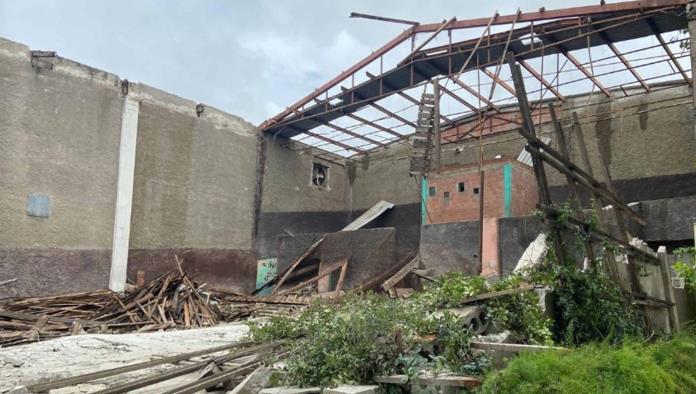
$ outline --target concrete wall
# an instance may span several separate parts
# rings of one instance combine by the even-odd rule
[[[256,270],[252,240],[254,217],[254,199],[256,183],[256,151],[259,138],[255,127],[242,119],[207,106],[198,117],[195,103],[143,85],[137,85],[133,93],[138,97],[144,97],[139,113],[129,264],[129,276],[134,278],[136,270],[143,269],[148,272],[147,278],[171,267],[174,253],[183,256],[190,272],[202,275],[201,279],[213,286],[228,287],[239,291],[252,290]]]
[[[257,249],[260,258],[269,258],[278,257],[281,236],[307,233],[322,233],[338,231],[350,221],[350,191],[347,182],[345,166],[340,162],[332,162],[316,157],[313,151],[289,140],[266,136],[264,154],[263,189],[258,226]],[[313,161],[329,167],[328,188],[319,188],[311,184],[311,171]]]
[[[394,208],[388,211],[365,228],[390,227],[395,227],[398,259],[401,259],[417,250],[420,237],[421,213],[421,185],[417,179],[410,176],[409,165],[408,147],[401,143],[397,143],[384,150],[365,157],[357,158],[349,163],[348,168],[350,181],[352,186],[351,201],[352,218],[355,218],[380,200],[384,200],[395,204]]]
[[[0,39],[0,152],[0,224],[0,281],[15,278],[16,282],[0,287],[0,297],[93,289],[107,286],[115,204],[117,167],[122,101],[119,91],[119,80],[116,76],[64,59],[56,58],[53,71],[32,68],[30,51],[26,46]],[[27,200],[29,193],[40,193],[50,196],[50,216],[45,218],[27,216]]]
[[[114,222],[123,95],[120,77],[59,57],[47,58],[53,69],[32,68],[31,52],[27,46],[0,39],[0,191],[0,223],[0,280],[19,278],[16,282],[0,287],[0,297],[44,294],[91,290],[106,287],[108,283]],[[184,257],[187,269],[211,284],[241,290],[253,288],[255,274],[254,239],[258,134],[253,126],[239,118],[208,107],[198,117],[195,103],[141,84],[130,84],[129,98],[140,102],[128,275],[134,279],[136,270],[145,270],[147,279],[172,266],[174,253]],[[50,217],[44,218],[27,216],[27,200],[30,193],[46,194],[50,199]]]

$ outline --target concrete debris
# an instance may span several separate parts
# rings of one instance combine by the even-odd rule
[[[513,271],[516,274],[523,274],[532,268],[538,266],[544,259],[547,253],[546,234],[544,233],[540,233],[535,240],[531,242],[522,255]]]
[[[379,386],[375,385],[340,385],[335,388],[328,388],[324,390],[324,394],[375,394],[378,392]]]

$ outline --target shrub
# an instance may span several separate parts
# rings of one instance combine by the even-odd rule
[[[374,376],[382,374],[405,373],[413,374],[418,369],[425,366],[456,371],[466,371],[482,374],[485,363],[469,349],[470,333],[456,316],[447,313],[437,318],[431,318],[429,311],[420,304],[402,300],[394,300],[372,294],[360,296],[349,293],[339,304],[315,303],[296,319],[276,318],[261,326],[251,325],[250,332],[252,339],[259,341],[295,339],[286,343],[285,348],[291,352],[286,360],[287,384],[326,387],[341,383],[367,383],[373,381]],[[440,350],[440,354],[425,354],[419,345],[433,335],[437,336],[436,345]]]
[[[490,376],[482,386],[481,393],[516,393],[520,394],[557,393],[579,394],[584,393],[592,394],[603,393],[675,393],[675,385],[670,375],[657,365],[648,353],[632,345],[616,349],[603,345],[589,345],[565,354],[558,351],[524,354],[514,360],[503,370]]]
[[[693,335],[683,334],[671,340],[647,346],[634,342],[628,343],[621,346],[613,346],[606,344],[592,344],[568,351],[552,351],[537,353],[525,353],[514,359],[504,369],[489,375],[478,392],[483,394],[530,393],[620,393],[628,394],[651,393],[696,393],[696,340]]]

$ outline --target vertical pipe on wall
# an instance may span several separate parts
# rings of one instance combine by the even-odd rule
[[[116,292],[124,291],[126,282],[132,203],[137,135],[139,108],[139,102],[131,99],[126,95],[123,101],[122,119],[119,149],[117,191],[110,275],[109,280],[109,289]]]

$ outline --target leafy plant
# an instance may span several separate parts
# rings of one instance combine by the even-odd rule
[[[671,340],[648,346],[635,342],[629,342],[617,347],[606,344],[597,344],[587,345],[567,352],[557,351],[524,354],[510,362],[505,369],[488,375],[479,393],[522,393],[627,393],[696,393],[696,341],[692,335],[684,334]]]
[[[696,292],[696,247],[685,247],[681,248],[675,249],[674,253],[682,258],[674,264],[673,268],[678,275],[684,279],[686,288],[690,292]]]
[[[277,339],[297,338],[287,342],[286,347],[291,353],[286,362],[288,384],[326,387],[341,383],[365,383],[373,381],[374,376],[380,374],[407,373],[411,374],[426,364],[433,366],[438,362],[441,369],[457,371],[467,370],[467,364],[483,365],[468,346],[471,333],[455,315],[446,314],[438,318],[430,318],[430,311],[420,303],[390,299],[372,294],[362,295],[348,294],[339,304],[315,303],[296,319],[282,318],[273,319],[264,325],[251,327],[250,332],[252,339],[262,341]],[[441,355],[432,359],[421,356],[420,345],[434,335],[437,339]],[[471,367],[471,371],[483,372],[477,367]]]

